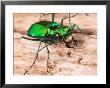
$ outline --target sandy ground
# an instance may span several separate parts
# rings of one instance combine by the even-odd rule
[[[90,14],[80,14],[73,18],[71,18],[71,22],[74,22],[79,25],[80,28],[84,30],[84,33],[77,32],[73,34],[77,41],[77,46],[76,46],[73,48],[67,48],[64,44],[60,44],[54,45],[49,46],[49,51],[50,51],[49,55],[50,59],[48,61],[48,73],[47,70],[47,55],[48,57],[47,50],[45,49],[39,52],[39,56],[35,64],[29,71],[26,75],[97,75],[97,14],[92,14],[88,13]],[[51,14],[48,15],[44,14],[14,14],[14,75],[23,75],[25,71],[25,70],[29,69],[35,58],[35,54],[36,54],[39,42],[40,41],[35,41],[27,40],[20,37],[24,36],[28,36],[26,34],[28,29],[31,25],[32,24],[41,20],[50,20],[51,22]],[[62,17],[68,16],[68,14],[56,14],[55,17],[55,21],[59,22],[60,23]],[[69,25],[69,23],[68,19],[64,21],[65,26],[66,25]],[[42,43],[42,48],[44,45],[44,43]]]

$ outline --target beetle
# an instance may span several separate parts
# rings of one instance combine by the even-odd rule
[[[75,24],[72,24],[70,23],[70,26],[64,26],[63,23],[64,19],[65,19],[69,18],[69,23],[70,21],[70,14],[69,13],[69,17],[62,18],[61,23],[55,22],[54,21],[54,12],[52,15],[52,21],[40,21],[35,23],[31,25],[27,32],[27,34],[29,37],[37,39],[39,41],[40,41],[36,55],[35,55],[36,57],[32,64],[28,70],[25,70],[24,75],[32,68],[36,61],[37,60],[39,51],[40,51],[45,48],[47,49],[48,56],[47,63],[47,73],[48,71],[48,65],[49,55],[49,51],[48,46],[54,44],[56,44],[60,42],[64,42],[68,48],[71,48],[66,41],[66,39],[70,36],[72,36],[72,38],[71,42],[72,40],[73,42],[74,38],[72,35],[74,29],[75,31],[75,28],[79,29],[81,31],[79,27]],[[41,43],[44,42],[45,44],[45,46],[44,47],[40,49]],[[73,17],[77,15],[78,13],[72,16],[71,17]],[[23,38],[28,39],[30,38],[23,37]]]

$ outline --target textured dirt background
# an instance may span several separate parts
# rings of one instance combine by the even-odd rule
[[[49,69],[48,67],[49,73],[47,73],[47,66],[46,68],[47,60],[47,50],[45,49],[39,52],[39,57],[34,66],[29,71],[26,75],[97,75],[97,14],[93,13],[90,13],[86,14],[82,13],[80,14],[79,14],[73,18],[71,18],[71,22],[73,22],[77,24],[80,28],[84,30],[84,33],[76,32],[72,35],[76,38],[77,42],[77,46],[74,47],[76,48],[67,48],[64,44],[60,44],[54,45],[49,46],[50,55],[49,64]],[[51,14],[25,14],[15,13],[14,16],[14,75],[23,75],[26,69],[28,69],[34,60],[35,58],[35,54],[36,54],[39,42],[40,41],[35,41],[27,40],[20,37],[24,36],[28,36],[26,35],[28,28],[34,23],[43,20],[47,20],[51,21]],[[68,14],[64,14],[55,14],[55,21],[59,22],[60,24],[61,18],[68,16]],[[69,22],[67,18],[64,22],[65,25],[69,25]],[[43,42],[42,44],[42,48],[44,46]],[[70,14],[73,15],[75,14]]]

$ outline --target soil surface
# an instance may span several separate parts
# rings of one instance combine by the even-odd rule
[[[74,48],[67,48],[64,43],[59,43],[56,45],[52,45],[48,46],[49,50],[49,61],[48,59],[48,55],[47,50],[46,48],[40,51],[39,54],[39,55],[35,63],[31,69],[29,70],[29,69],[36,57],[35,56],[38,48],[39,42],[40,41],[33,41],[22,38],[22,36],[27,36],[27,31],[32,24],[39,21],[44,20],[52,21],[51,20],[51,14],[25,14],[15,13],[14,16],[14,75],[24,75],[25,72],[26,71],[28,71],[25,75],[97,75],[97,14],[89,13],[87,14],[81,13],[77,15],[73,18],[71,18],[71,23],[73,22],[79,26],[83,31],[84,32],[77,31],[72,34],[77,42],[74,45],[73,43]],[[66,17],[69,15],[67,14],[57,14],[59,13],[55,14],[55,21],[60,23],[61,22],[61,18]],[[69,20],[67,19],[64,20],[64,25],[69,25]],[[45,46],[44,42],[43,44],[42,42],[41,47]],[[74,13],[72,14],[71,12],[71,16],[75,14]],[[48,61],[48,65],[47,67],[47,63]]]

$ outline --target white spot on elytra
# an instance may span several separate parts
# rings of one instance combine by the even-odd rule
[[[34,36],[34,34],[31,35]]]

